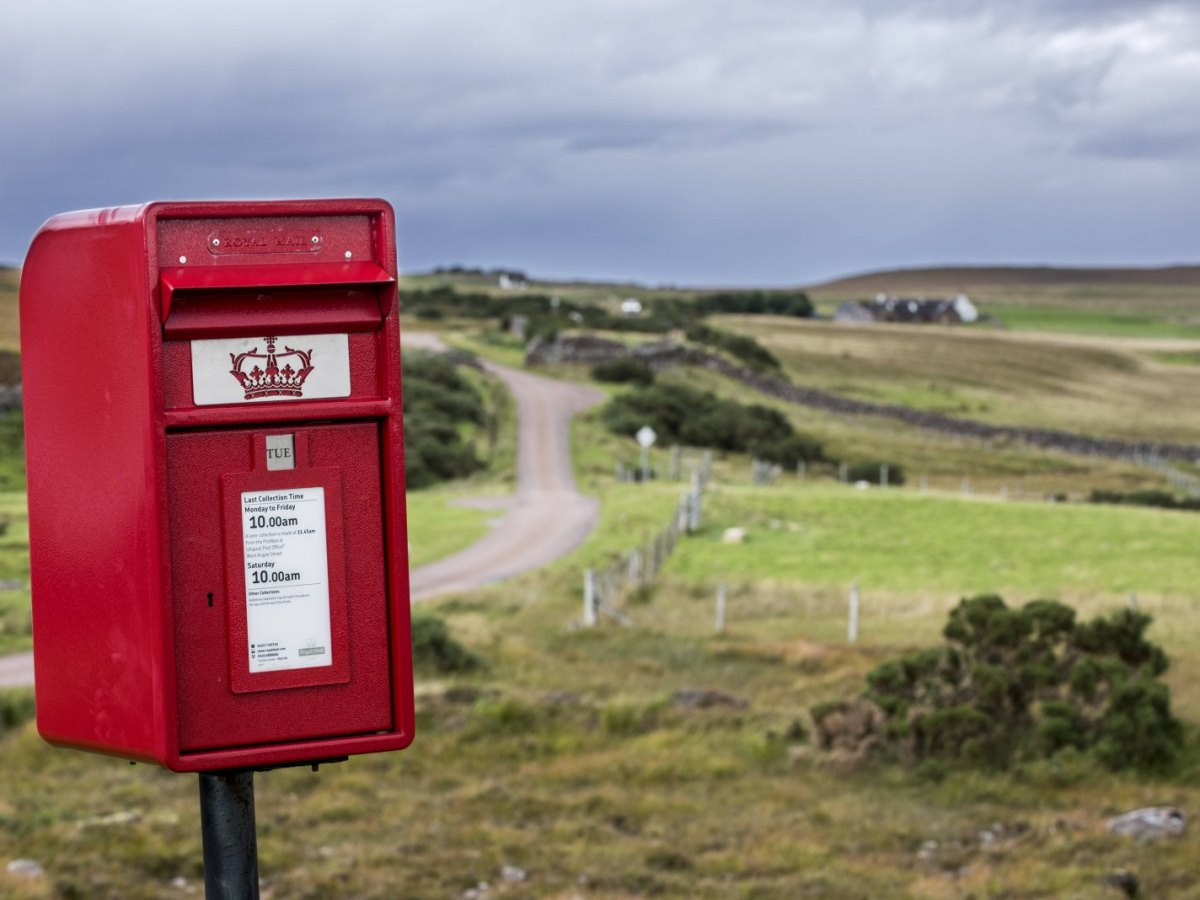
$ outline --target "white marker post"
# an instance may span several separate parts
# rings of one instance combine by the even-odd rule
[[[641,448],[641,480],[644,482],[648,480],[648,473],[649,469],[648,460],[648,456],[649,448],[655,443],[657,436],[655,431],[648,426],[642,426],[638,431],[635,436],[638,443]]]

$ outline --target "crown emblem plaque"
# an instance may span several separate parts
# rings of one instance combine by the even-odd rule
[[[257,346],[247,352],[229,354],[232,366],[230,373],[241,385],[246,401],[271,397],[302,397],[304,383],[314,368],[311,361],[312,349],[301,350],[286,346],[281,353],[276,350],[277,337],[265,337],[266,353],[260,352]]]

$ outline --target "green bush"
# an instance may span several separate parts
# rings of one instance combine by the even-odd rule
[[[16,409],[0,415],[0,491],[15,491],[24,490],[26,486],[23,415],[22,410]]]
[[[794,468],[800,461],[817,462],[825,459],[821,443],[806,435],[794,434],[783,438],[763,440],[751,444],[748,449],[756,457],[789,469]]]
[[[753,338],[739,335],[713,328],[703,324],[695,324],[687,328],[686,333],[687,340],[715,347],[728,353],[752,368],[764,371],[781,371],[781,365],[778,359]]]
[[[816,460],[823,458],[821,445],[809,437],[796,434],[787,418],[777,410],[761,405],[746,405],[672,381],[663,381],[633,390],[612,399],[602,410],[602,418],[609,430],[621,435],[634,435],[640,427],[647,425],[654,429],[660,441],[737,452],[753,452],[762,458],[784,465],[794,466],[799,459]]]
[[[642,385],[648,385],[654,381],[654,373],[645,362],[629,357],[623,357],[599,363],[594,366],[591,371],[592,377],[599,381],[611,383],[634,383]]]
[[[5,734],[23,725],[35,718],[35,703],[33,689],[23,688],[0,690],[0,735]]]
[[[484,466],[462,434],[464,426],[483,426],[487,424],[487,414],[481,397],[472,385],[463,377],[454,363],[443,356],[425,353],[407,353],[402,360],[403,395],[405,435],[405,467],[407,487],[417,489],[442,481],[470,475]]]
[[[880,461],[870,461],[851,464],[847,470],[847,477],[850,482],[864,481],[873,484],[883,484],[883,467],[887,465],[887,483],[891,486],[902,485],[905,481],[905,476],[901,467],[894,463],[888,463]]]
[[[482,667],[482,660],[470,652],[451,636],[446,623],[438,617],[427,614],[413,616],[411,624],[414,668],[439,674],[453,674],[474,671]]]
[[[725,291],[701,295],[696,298],[694,305],[695,310],[703,314],[715,313],[764,314],[809,317],[813,316],[814,308],[808,295],[802,291],[768,291],[749,290],[747,291]]]
[[[1169,688],[1157,679],[1169,665],[1162,649],[1144,639],[1151,617],[1129,610],[1077,624],[1074,610],[1056,601],[1040,600],[1010,609],[998,595],[982,595],[963,600],[951,613],[943,633],[947,644],[884,663],[868,674],[866,697],[886,715],[884,745],[917,764],[939,759],[1004,767],[1018,760],[1045,758],[1060,752],[1089,752],[1111,769],[1161,770],[1174,760],[1182,742],[1182,728],[1170,711]]]
[[[1180,498],[1169,492],[1160,490],[1143,490],[1124,492],[1097,489],[1092,491],[1089,499],[1090,503],[1144,506],[1191,511],[1200,511],[1200,498]]]

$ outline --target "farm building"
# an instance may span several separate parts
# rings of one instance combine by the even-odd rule
[[[849,322],[951,323],[968,323],[978,321],[979,311],[965,294],[961,293],[952,298],[908,298],[880,294],[873,300],[849,301],[841,304],[834,315],[834,321]]]

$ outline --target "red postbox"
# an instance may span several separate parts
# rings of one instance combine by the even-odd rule
[[[313,762],[408,746],[414,735],[394,220],[390,205],[376,199],[233,203],[162,203],[65,214],[51,219],[35,237],[24,266],[20,296],[38,729],[49,742],[157,763],[177,771],[208,771]]]

